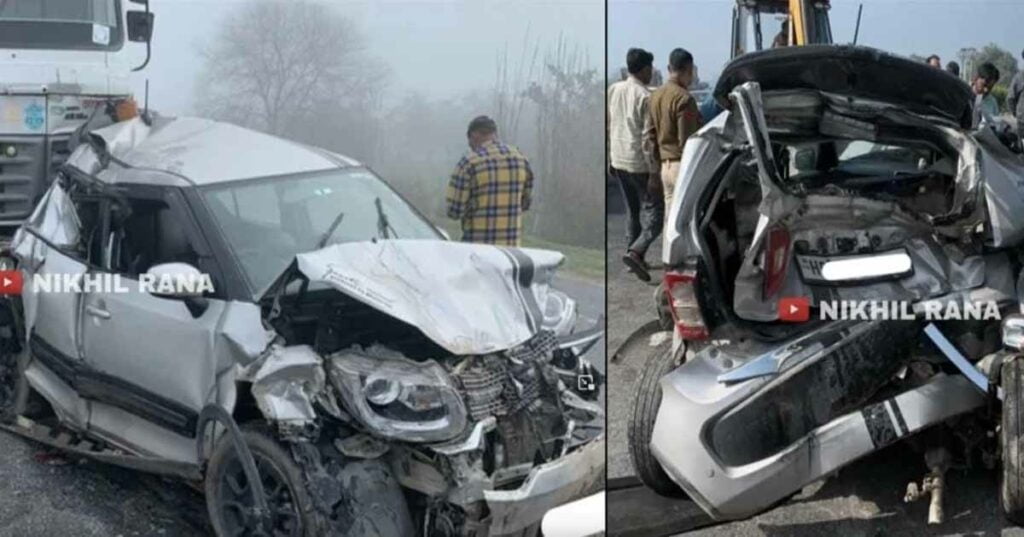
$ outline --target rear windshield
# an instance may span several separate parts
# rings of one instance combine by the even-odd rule
[[[0,48],[83,50],[117,50],[123,45],[123,26],[121,22],[121,0],[0,0]]]

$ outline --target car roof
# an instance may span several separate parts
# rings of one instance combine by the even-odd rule
[[[360,165],[357,161],[316,148],[228,123],[193,117],[156,117],[149,124],[137,118],[92,131],[91,135],[112,159],[125,166],[100,168],[95,148],[85,144],[75,150],[68,163],[106,182],[137,183],[159,183],[177,186],[200,186],[244,179],[318,171]]]

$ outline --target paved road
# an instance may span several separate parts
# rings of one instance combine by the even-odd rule
[[[43,446],[9,433],[0,431],[0,537],[84,536],[151,536],[184,537],[210,535],[203,498],[196,492],[178,481],[171,481],[87,460],[67,459]]]
[[[939,527],[926,526],[927,503],[904,504],[902,500],[907,482],[921,479],[926,471],[922,455],[916,452],[906,443],[900,443],[848,466],[831,479],[806,487],[803,492],[772,510],[747,520],[692,531],[685,535],[707,537],[757,536],[772,537],[875,537],[931,535],[1024,536],[1024,530],[1007,527],[1001,515],[997,494],[997,472],[979,469],[949,472],[945,506],[947,522]],[[608,330],[609,348],[612,352],[636,329],[654,318],[652,287],[642,283],[625,271],[619,258],[625,246],[623,234],[624,217],[617,191],[609,191],[608,270]],[[632,356],[628,360],[609,364],[609,476],[615,478],[634,474],[626,445],[626,423],[643,359]],[[609,533],[615,535],[615,505],[608,505]],[[648,261],[660,260],[660,250],[648,256]]]
[[[68,459],[46,447],[0,430],[0,537],[89,536],[116,537],[140,536],[193,537],[213,535],[207,520],[204,499],[198,492],[179,481],[164,479],[84,459]],[[592,322],[604,309],[604,284],[567,276],[560,276],[555,285],[578,300],[582,320]],[[605,371],[604,346],[602,342],[588,356],[601,371]]]
[[[570,274],[564,274],[556,277],[553,285],[577,301],[579,316],[579,324],[581,328],[587,328],[593,325],[597,318],[605,312],[605,292],[604,283],[574,276]],[[606,350],[604,341],[600,341],[588,352],[587,357],[597,369],[603,373],[606,371]]]
[[[656,317],[653,298],[660,272],[653,272],[651,284],[642,282],[626,270],[620,259],[626,248],[624,233],[624,210],[617,190],[608,190],[609,213],[607,238],[608,308],[608,342],[609,356],[622,345],[630,334]],[[609,437],[608,457],[609,479],[632,475],[633,471],[626,444],[626,425],[633,398],[634,387],[643,363],[634,356],[629,360],[609,365],[608,425]],[[648,264],[660,265],[660,237],[647,256]]]

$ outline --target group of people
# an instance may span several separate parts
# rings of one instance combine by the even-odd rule
[[[627,249],[622,259],[628,269],[645,282],[651,279],[645,256],[652,243],[662,232],[665,221],[665,210],[672,198],[685,143],[703,124],[697,101],[687,90],[694,78],[694,58],[686,49],[676,48],[669,55],[667,81],[655,90],[650,89],[654,68],[654,55],[646,50],[634,48],[628,51],[626,60],[628,77],[611,85],[608,90],[609,172],[620,184],[627,207]]]
[[[1000,73],[997,67],[990,62],[985,62],[978,65],[971,80],[971,88],[975,96],[975,100],[973,108],[973,124],[976,128],[985,117],[990,120],[998,115],[998,102],[992,94],[992,90],[1000,79]],[[950,61],[945,68],[947,72],[959,78],[961,74],[960,65],[954,61]],[[941,57],[934,54],[925,59],[927,64],[937,69],[942,69]]]

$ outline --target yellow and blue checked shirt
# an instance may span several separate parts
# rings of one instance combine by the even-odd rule
[[[498,141],[491,141],[485,143],[461,159],[452,175],[447,192],[447,214],[449,218],[461,220],[463,233],[462,240],[466,242],[483,243],[510,246],[519,246],[521,241],[522,213],[529,209],[534,177],[528,161],[517,149]]]

